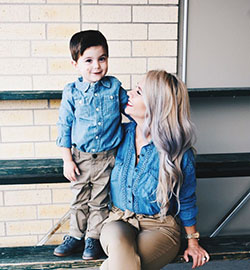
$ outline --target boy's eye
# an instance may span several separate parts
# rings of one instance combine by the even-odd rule
[[[100,57],[99,60],[99,61],[104,62],[106,59],[106,57],[102,56],[104,57]]]
[[[86,61],[87,63],[91,63],[93,61],[91,59],[87,59]]]

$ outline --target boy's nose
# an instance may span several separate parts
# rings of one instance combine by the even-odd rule
[[[100,65],[98,61],[94,61],[94,66],[95,68],[99,68]]]

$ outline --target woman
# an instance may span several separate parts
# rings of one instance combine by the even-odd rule
[[[134,90],[128,92],[129,100],[125,112],[136,121],[124,124],[124,136],[117,153],[115,165],[111,175],[111,194],[113,206],[108,219],[104,223],[100,239],[104,250],[108,257],[101,266],[101,270],[158,270],[175,258],[179,250],[180,244],[180,226],[177,221],[177,216],[185,229],[188,242],[188,247],[184,254],[184,260],[189,261],[188,255],[193,258],[193,268],[203,265],[209,260],[209,255],[198,243],[199,234],[196,230],[196,217],[197,211],[195,193],[196,184],[195,171],[195,164],[193,150],[194,132],[190,117],[188,92],[184,84],[173,75],[164,71],[149,71],[143,79]]]

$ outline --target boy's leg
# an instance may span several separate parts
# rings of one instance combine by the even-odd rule
[[[71,181],[71,188],[73,196],[70,209],[71,213],[70,220],[70,232],[69,234],[73,237],[80,239],[80,238],[84,237],[87,225],[87,220],[89,215],[88,202],[91,195],[91,186],[90,182],[91,172],[91,154],[81,152],[74,148],[73,156],[74,160],[78,167],[80,172],[80,176],[76,176],[78,181]]]
[[[140,259],[137,253],[136,241],[137,233],[138,233],[137,229],[128,223],[121,221],[113,221],[105,224],[102,230],[100,240],[103,248],[108,257],[103,263],[100,269],[103,270],[140,270],[141,268]]]
[[[180,229],[174,218],[172,216],[168,216],[164,218],[164,222],[162,223],[158,220],[146,219],[146,218],[140,221],[140,225],[142,229],[138,235],[137,240],[138,253],[141,259],[142,269],[145,270],[159,270],[174,259],[179,251],[180,245]]]
[[[114,155],[116,150],[110,150],[110,151],[99,153],[95,159],[92,159],[91,174],[91,192],[90,197],[88,203],[89,211],[89,215],[87,223],[86,238],[91,237],[89,238],[99,239],[102,223],[108,216],[109,190],[109,184],[110,174],[112,169],[114,165],[115,159]]]

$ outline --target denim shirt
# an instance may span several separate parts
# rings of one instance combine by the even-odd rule
[[[120,81],[114,77],[110,76],[106,76],[99,81],[93,84],[86,82],[84,82],[81,76],[76,82],[67,84],[63,92],[61,104],[59,111],[58,131],[57,146],[70,148],[74,145],[79,151],[95,153],[106,151],[115,148],[120,142],[122,137],[121,118],[121,112],[123,112],[126,106],[128,98],[126,92],[121,86]]]
[[[124,132],[124,136],[118,150],[114,167],[111,174],[111,196],[113,205],[124,211],[127,209],[138,214],[153,215],[159,213],[160,209],[158,204],[156,201],[156,191],[158,183],[159,169],[159,156],[156,148],[152,142],[142,147],[138,164],[135,166],[136,162],[135,141],[135,132],[136,122],[131,122],[129,123],[123,124]],[[181,165],[183,176],[183,183],[180,190],[179,201],[180,199],[180,210],[178,215],[184,226],[191,226],[195,224],[197,212],[195,191],[196,187],[195,164],[193,151],[190,149],[184,153]],[[174,195],[170,201],[169,213],[176,215],[177,204]]]

